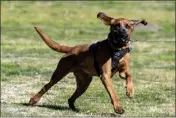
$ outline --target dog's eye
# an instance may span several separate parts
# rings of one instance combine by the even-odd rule
[[[111,30],[116,30],[117,29],[115,25],[111,25]]]
[[[130,27],[127,23],[125,26],[128,30]]]
[[[120,26],[119,22],[118,24],[114,25],[119,28]]]

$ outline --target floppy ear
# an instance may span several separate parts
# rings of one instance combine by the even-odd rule
[[[108,16],[104,13],[103,12],[99,12],[97,15],[97,19],[98,18],[103,21],[105,25],[111,25],[112,23],[112,21],[113,23],[115,19]]]
[[[132,25],[135,25],[133,26],[140,24],[140,23],[146,26],[148,24],[145,19],[141,19],[143,20],[130,20],[132,21]]]

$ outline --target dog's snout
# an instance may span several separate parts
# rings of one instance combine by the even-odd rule
[[[126,29],[122,28],[120,30],[121,33],[126,33],[127,32]]]
[[[127,30],[123,28],[122,28],[118,31],[123,35],[127,35]]]

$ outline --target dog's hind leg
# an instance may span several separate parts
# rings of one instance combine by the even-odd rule
[[[50,81],[35,95],[30,99],[29,104],[31,105],[36,104],[45,93],[55,84],[59,81],[66,75],[69,73],[73,66],[72,67],[73,61],[70,60],[65,58],[62,58],[59,63],[55,71],[52,76]]]
[[[78,97],[79,97],[86,91],[92,80],[92,77],[85,73],[86,72],[81,71],[77,72],[79,71],[75,72],[74,71],[75,78],[76,76],[77,87],[75,91],[72,96],[68,99],[69,106],[72,110],[77,111],[79,111],[75,108],[74,103]]]

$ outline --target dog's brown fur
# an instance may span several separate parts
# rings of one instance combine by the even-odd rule
[[[39,101],[43,94],[47,92],[51,87],[59,81],[66,75],[70,72],[73,72],[76,78],[77,86],[76,90],[68,101],[69,105],[71,109],[76,110],[74,104],[75,100],[84,93],[90,84],[92,80],[92,76],[99,76],[96,71],[95,67],[94,66],[94,58],[93,54],[89,51],[89,46],[91,45],[79,45],[74,47],[70,47],[65,45],[58,44],[52,40],[40,29],[36,27],[35,28],[36,30],[42,38],[47,45],[54,50],[59,52],[66,53],[66,55],[60,60],[56,69],[52,76],[50,82],[45,85],[39,92],[30,99],[29,104],[33,105]],[[111,60],[110,51],[107,49],[109,48],[105,42],[101,42],[96,56],[98,61],[100,72],[100,78],[110,97],[114,108],[115,112],[118,113],[122,114],[124,111],[121,107],[116,93],[112,86],[112,81],[111,77],[118,71],[120,77],[126,80],[126,92],[127,96],[132,97],[134,93],[134,89],[131,74],[130,76],[129,64],[129,60],[130,54],[128,53],[121,59],[117,69],[113,72],[111,72]],[[116,19],[112,18],[108,16],[103,13],[100,13],[96,16],[100,19],[107,25],[110,25],[120,23],[122,27],[125,27],[125,24],[128,24],[128,35],[131,36],[131,34],[134,28],[133,25],[138,23],[142,23],[141,21],[135,22],[134,21],[122,18]],[[130,42],[124,46],[119,48],[119,49],[126,48],[129,46]]]

